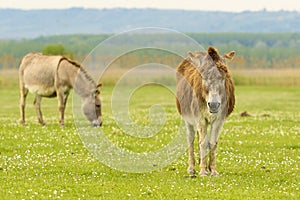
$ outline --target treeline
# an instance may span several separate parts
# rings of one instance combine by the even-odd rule
[[[237,54],[235,58],[231,63],[231,67],[241,69],[259,69],[264,68],[273,69],[295,68],[300,67],[300,33],[189,33],[187,34],[205,48],[208,46],[216,46],[220,52],[227,52],[235,49]],[[0,69],[6,69],[17,68],[22,57],[28,52],[37,51],[41,52],[51,45],[63,47],[64,51],[73,58],[80,62],[101,42],[113,35],[61,35],[57,36],[41,37],[33,39],[13,40],[0,40]],[[115,45],[112,45],[105,50],[108,55],[112,52],[127,46],[135,46],[135,44],[143,44],[143,40],[147,37],[147,41],[151,41],[155,44],[157,37],[165,37],[165,41],[173,48],[180,48],[180,42],[168,35],[161,35],[157,34],[138,35],[130,40],[125,37]],[[132,59],[139,60],[147,59],[147,56],[152,57],[150,52],[145,50],[145,54],[141,53],[131,56]],[[156,55],[158,63],[163,59],[168,59],[167,55],[160,57]]]

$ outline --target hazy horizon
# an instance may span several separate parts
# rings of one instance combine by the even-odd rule
[[[30,10],[35,9],[64,9],[77,7],[84,8],[104,9],[121,8],[144,8],[165,9],[188,10],[215,11],[235,12],[252,11],[259,11],[263,10],[272,11],[278,11],[282,10],[287,11],[300,11],[300,1],[288,0],[283,1],[281,0],[251,0],[253,1],[245,0],[229,0],[225,1],[215,0],[206,1],[205,3],[201,3],[201,1],[197,0],[189,0],[181,2],[175,2],[172,0],[130,0],[126,1],[122,0],[90,0],[86,1],[78,0],[67,1],[55,0],[48,1],[32,0],[25,1],[21,0],[12,0],[8,1],[4,0],[0,0],[0,8],[4,9],[6,8],[15,9]]]

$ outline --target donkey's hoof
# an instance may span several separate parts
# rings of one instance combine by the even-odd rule
[[[196,174],[196,170],[192,168],[188,168],[187,171],[187,173],[192,175]]]
[[[63,128],[64,124],[64,120],[60,119],[62,120],[59,120],[60,127],[61,125]]]
[[[41,124],[39,125],[46,126],[46,123],[44,122],[38,122]]]
[[[219,177],[220,176],[218,172],[216,171],[212,171],[211,174],[211,176],[215,177]]]
[[[203,177],[208,176],[208,172],[205,170],[201,170],[199,174],[199,175]]]
[[[47,124],[43,121],[45,120],[39,119],[38,121],[40,125],[45,126]]]

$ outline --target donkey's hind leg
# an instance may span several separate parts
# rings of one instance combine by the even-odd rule
[[[21,124],[25,125],[25,108],[26,98],[28,93],[28,89],[27,89],[22,85],[20,85],[20,110],[21,120]]]
[[[43,119],[42,114],[40,107],[42,97],[38,95],[36,95],[34,101],[34,105],[36,109],[37,117],[38,115],[38,120],[41,125],[45,125],[45,123]]]

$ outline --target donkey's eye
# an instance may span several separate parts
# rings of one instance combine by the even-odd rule
[[[96,96],[100,94],[100,91],[99,90],[95,90],[94,95],[95,93],[95,97]]]
[[[96,105],[97,108],[100,108],[100,105]]]
[[[204,90],[205,94],[208,94],[209,92],[208,88],[206,87],[204,87]]]

